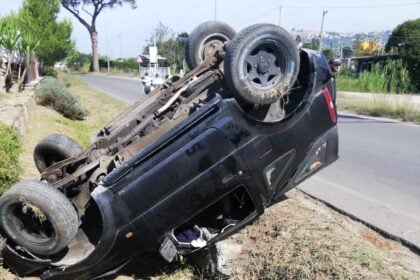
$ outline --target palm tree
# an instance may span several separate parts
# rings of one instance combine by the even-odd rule
[[[2,50],[3,44],[3,38],[4,38],[3,34],[5,26],[5,23],[3,19],[0,19],[0,72],[0,85],[2,85],[4,81],[4,77],[1,72],[4,68],[3,53],[3,48]]]
[[[20,42],[20,46],[19,46],[21,54],[25,55],[25,59],[26,65],[23,73],[19,78],[18,83],[18,87],[21,91],[25,76],[27,74],[29,75],[28,69],[30,66],[30,61],[32,53],[40,46],[42,38],[42,36],[43,35],[32,32],[25,30],[20,34],[21,39]]]
[[[6,91],[10,90],[11,85],[11,81],[12,77],[11,68],[16,48],[19,41],[20,36],[16,19],[12,16],[6,17],[5,24],[2,34],[3,34],[2,42],[4,47],[8,50],[8,62],[6,70]]]

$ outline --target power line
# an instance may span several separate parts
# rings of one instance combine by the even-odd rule
[[[252,19],[242,22],[241,25],[242,25],[252,22],[261,18],[270,14],[279,9],[279,7],[277,7],[275,8],[270,10]]]
[[[369,5],[349,6],[322,6],[324,7],[318,6],[290,6],[284,5],[283,7],[287,8],[298,9],[355,9],[374,8],[388,7],[407,6],[420,5],[420,2],[413,2],[409,3],[389,4]]]
[[[246,21],[242,22],[241,25],[247,24],[257,20],[270,14],[280,9],[287,9],[285,8],[294,9],[316,9],[320,10],[337,9],[354,9],[375,8],[394,7],[403,6],[407,6],[420,5],[420,2],[412,2],[410,3],[388,4],[373,5],[347,6],[292,6],[284,5],[273,8],[261,14],[256,17]]]

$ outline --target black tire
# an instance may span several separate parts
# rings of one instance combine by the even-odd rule
[[[38,143],[34,150],[34,161],[37,168],[41,173],[46,169],[55,163],[62,161],[69,158],[77,156],[84,151],[81,146],[73,140],[66,135],[58,134],[52,134],[47,137]]]
[[[249,27],[237,34],[230,42],[227,49],[225,60],[225,79],[229,87],[236,95],[240,100],[251,104],[262,105],[267,105],[275,102],[289,92],[296,80],[299,71],[300,61],[298,48],[292,36],[285,30],[278,26],[270,24],[257,24]]]
[[[32,253],[42,255],[52,255],[59,252],[67,246],[77,233],[79,225],[78,214],[70,201],[60,192],[47,184],[34,181],[25,181],[15,185],[0,197],[0,225],[7,237],[17,244],[24,247]]]
[[[188,39],[186,47],[185,59],[190,69],[191,70],[201,64],[206,58],[206,54],[216,47],[217,47],[232,39],[235,34],[235,30],[225,23],[216,21],[209,21],[201,24],[193,30]]]

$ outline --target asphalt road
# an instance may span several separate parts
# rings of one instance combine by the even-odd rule
[[[302,184],[300,188],[313,196],[325,201],[339,209],[356,217],[363,221],[399,238],[404,239],[420,249],[420,126],[411,124],[386,120],[341,115],[339,119],[340,159],[335,163],[322,171]]]
[[[303,183],[300,188],[306,192],[371,225],[399,238],[403,239],[420,248],[420,126],[387,120],[341,115],[339,119],[340,147],[340,159],[332,165]],[[130,103],[142,97],[140,81],[131,79],[102,76],[84,75],[80,77],[90,85],[120,99],[125,102]]]
[[[106,93],[121,100],[126,103],[132,103],[136,101],[144,96],[141,82],[139,78],[119,77],[103,75],[89,74],[83,74],[77,76],[94,88],[98,90]]]

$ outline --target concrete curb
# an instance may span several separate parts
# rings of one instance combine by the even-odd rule
[[[298,187],[298,190],[309,197],[319,202],[336,211],[345,216],[370,228],[378,233],[384,237],[400,243],[409,249],[415,254],[420,255],[420,247],[413,243],[403,238],[397,236],[370,223],[365,221],[350,213],[341,209],[330,203],[311,194],[303,190]]]

